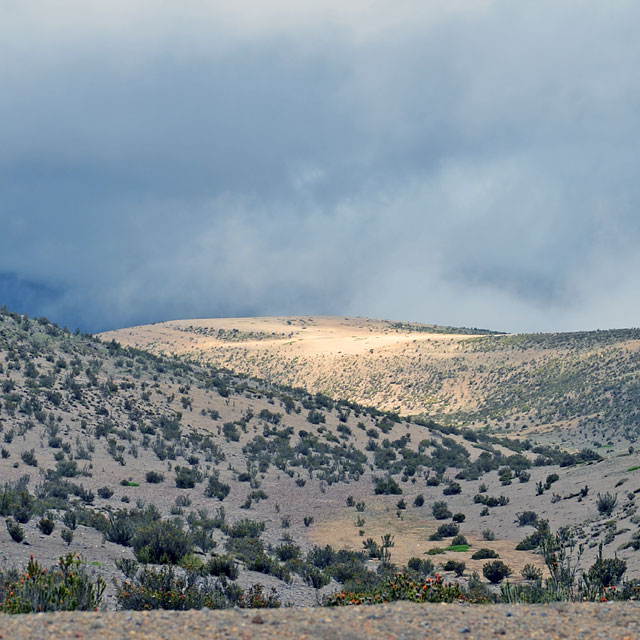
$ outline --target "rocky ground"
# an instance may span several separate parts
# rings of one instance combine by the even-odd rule
[[[232,638],[258,640],[265,638],[348,640],[375,639],[394,640],[420,638],[493,640],[497,638],[521,639],[632,640],[640,638],[640,603],[630,603],[534,605],[418,605],[406,603],[336,609],[294,608],[274,610],[246,610],[170,612],[163,611],[133,612],[64,613],[21,616],[0,616],[0,640],[27,640],[100,638],[105,640],[153,638],[159,640],[175,640],[179,638],[217,640]]]

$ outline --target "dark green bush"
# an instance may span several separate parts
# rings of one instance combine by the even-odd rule
[[[512,573],[511,569],[501,560],[494,560],[494,561],[487,563],[483,566],[483,574],[491,583],[496,584],[500,582]]]
[[[451,571],[455,572],[457,576],[461,576],[463,574],[466,567],[465,563],[461,561],[450,560],[443,564],[443,569],[446,571]]]
[[[97,492],[99,497],[103,499],[108,499],[113,496],[114,492],[112,488],[105,486],[101,487],[97,490]]]
[[[145,476],[146,482],[154,484],[162,483],[164,480],[164,474],[154,471],[148,471]]]
[[[432,575],[434,571],[434,567],[433,563],[429,560],[416,557],[409,558],[407,565],[408,569],[415,572],[421,576],[425,576]]]
[[[611,515],[617,503],[617,495],[612,494],[608,492],[604,494],[599,493],[597,498],[596,505],[598,510],[600,514],[607,516]]]
[[[202,474],[197,469],[190,467],[176,466],[175,469],[176,474],[175,481],[176,487],[183,489],[194,488],[196,483],[202,481]]]
[[[141,562],[159,564],[177,564],[183,556],[192,551],[192,543],[188,535],[178,523],[167,521],[157,521],[136,530],[131,540],[135,556]]]
[[[538,519],[537,514],[533,511],[525,511],[516,514],[517,522],[519,527],[528,526],[536,526]]]
[[[499,554],[497,554],[494,550],[487,548],[482,548],[473,553],[471,557],[475,560],[490,559],[499,558]]]
[[[206,562],[204,569],[209,575],[218,576],[224,576],[234,581],[238,576],[239,572],[234,559],[233,556],[227,555],[214,555]]]
[[[374,493],[377,495],[397,495],[402,494],[402,490],[398,484],[391,476],[388,476],[384,478],[374,478]]]
[[[438,520],[442,520],[450,518],[452,516],[452,512],[450,511],[446,502],[444,501],[436,501],[432,506],[432,513],[434,517]]]
[[[43,534],[48,536],[52,533],[55,527],[55,523],[50,517],[42,517],[38,523],[38,527]]]
[[[437,532],[440,536],[445,537],[451,537],[456,536],[459,532],[459,526],[454,523],[446,523],[438,526]]]
[[[24,530],[20,525],[11,518],[7,518],[5,522],[7,530],[10,536],[15,542],[20,543],[24,540],[25,535]]]
[[[214,497],[221,501],[227,497],[230,491],[230,485],[224,483],[219,480],[217,473],[215,473],[209,477],[207,485],[204,490],[204,495],[210,498]]]
[[[248,519],[243,519],[236,522],[231,526],[226,528],[227,535],[232,538],[241,538],[245,537],[252,538],[259,538],[266,528],[265,522],[259,522]]]

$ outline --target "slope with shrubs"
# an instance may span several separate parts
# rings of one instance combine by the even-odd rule
[[[462,425],[483,425],[516,435],[562,427],[571,441],[581,443],[617,441],[628,444],[636,441],[640,428],[640,376],[640,329],[562,333],[507,335],[488,331],[353,318],[253,318],[173,321],[105,333],[127,344],[221,366],[244,374],[374,406],[406,415],[423,415],[441,422]],[[244,337],[230,342],[228,334]]]
[[[33,320],[4,309],[0,310],[0,514],[5,520],[0,542],[6,567],[26,566],[25,553],[32,552],[40,566],[52,566],[69,552],[78,553],[83,583],[78,588],[56,582],[32,589],[71,588],[71,601],[82,591],[75,608],[91,608],[105,579],[104,606],[147,609],[207,606],[276,606],[280,603],[311,604],[337,590],[381,589],[396,571],[403,570],[419,581],[435,573],[438,545],[444,547],[441,564],[464,585],[483,564],[474,558],[478,523],[504,531],[495,546],[512,550],[523,535],[509,534],[509,525],[526,500],[546,506],[551,520],[566,516],[568,504],[575,506],[574,523],[579,526],[594,516],[596,495],[568,492],[589,470],[587,465],[610,463],[590,450],[573,453],[420,420],[405,420],[394,414],[294,388],[284,388],[202,365],[149,353],[62,329],[43,318]],[[610,535],[603,522],[612,512],[631,521],[635,513],[631,502],[606,500],[608,513],[588,525],[595,541]],[[394,532],[412,521],[427,557],[416,553]],[[4,611],[43,605],[40,596],[25,595],[16,605],[4,597]],[[534,562],[536,546],[506,559],[514,566]],[[2,573],[3,594],[14,593],[16,572],[8,568]],[[629,545],[623,552],[633,560],[635,532],[631,527],[616,540]],[[444,496],[452,506],[432,515],[432,506]],[[333,523],[346,516],[352,523],[337,530]],[[335,533],[351,535],[346,544],[336,544]],[[438,517],[455,521],[441,531]],[[564,506],[553,496],[566,489]],[[388,531],[376,533],[383,519]]]

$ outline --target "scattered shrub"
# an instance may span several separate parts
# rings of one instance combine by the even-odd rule
[[[108,499],[113,496],[114,492],[110,487],[104,486],[97,490],[98,496],[103,499]]]
[[[541,569],[537,567],[532,564],[528,563],[522,568],[521,573],[522,577],[526,580],[535,581],[541,581],[543,573]]]
[[[463,574],[466,567],[465,563],[461,561],[450,560],[443,564],[443,569],[446,571],[453,571],[459,578]]]
[[[17,522],[10,518],[7,518],[5,522],[6,523],[6,527],[10,536],[15,542],[20,543],[24,540],[25,535],[24,530]]]
[[[208,483],[204,490],[204,495],[210,498],[214,497],[221,501],[227,497],[230,491],[230,485],[224,483],[219,480],[217,473],[215,473],[208,478]]]
[[[499,554],[493,550],[488,548],[482,548],[473,553],[471,557],[475,560],[490,559],[499,558]]]
[[[50,517],[42,517],[38,523],[38,527],[43,534],[48,536],[52,533],[55,527],[55,523]]]
[[[537,514],[533,511],[525,511],[520,513],[516,513],[517,522],[519,527],[528,526],[536,526],[538,519]]]
[[[601,515],[610,516],[612,513],[617,503],[617,495],[612,494],[608,492],[604,494],[599,493],[597,498],[596,505],[598,510]]]
[[[156,521],[136,530],[131,540],[135,556],[141,562],[159,564],[177,564],[183,556],[192,551],[191,541],[183,529],[178,523],[169,521]]]
[[[452,516],[452,512],[448,508],[448,504],[444,501],[437,501],[432,506],[432,514],[437,520],[441,520],[449,518]]]
[[[496,584],[500,582],[512,573],[511,569],[501,560],[494,560],[494,561],[487,563],[483,566],[483,574],[491,583]]]

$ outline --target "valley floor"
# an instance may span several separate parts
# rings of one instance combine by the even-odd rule
[[[124,638],[171,640],[181,638],[217,640],[232,638],[258,640],[266,638],[292,639],[305,638],[340,640],[420,638],[492,640],[496,638],[521,639],[582,639],[630,640],[640,638],[640,602],[598,604],[592,603],[546,605],[457,605],[396,603],[387,605],[352,607],[336,609],[290,608],[275,610],[244,610],[171,612],[165,611],[135,612],[62,613],[13,616],[0,616],[0,638],[19,640],[83,638],[117,639]]]

